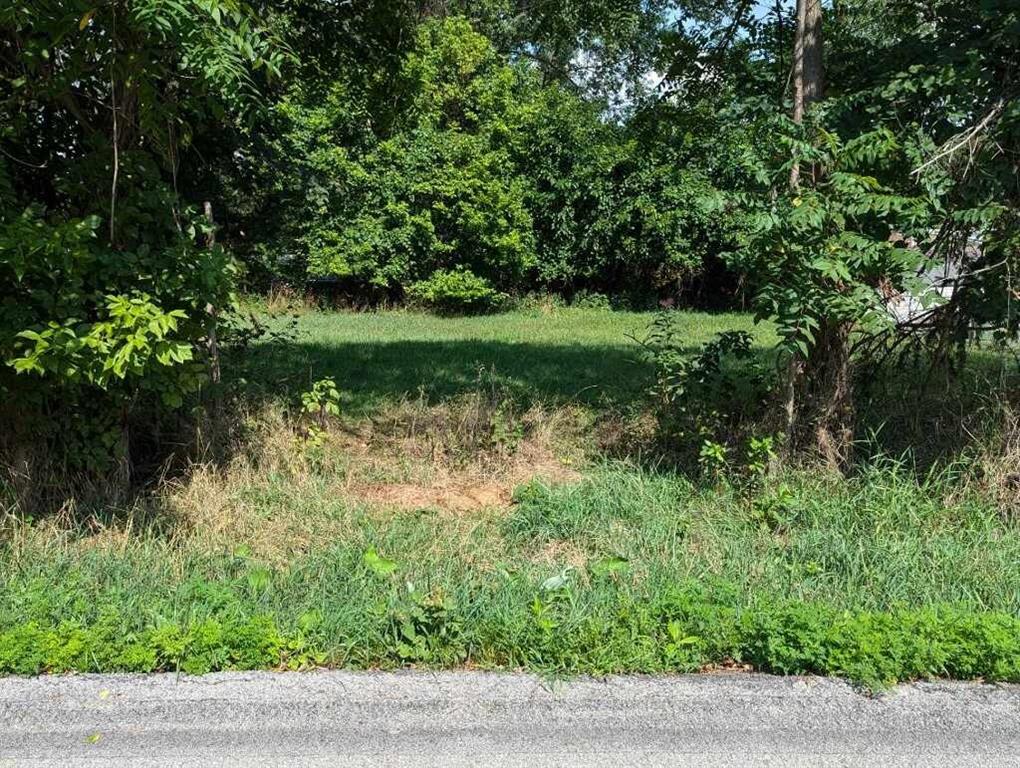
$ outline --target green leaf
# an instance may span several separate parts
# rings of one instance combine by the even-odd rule
[[[379,555],[375,548],[371,546],[363,555],[363,561],[374,574],[379,577],[386,577],[394,573],[398,568],[398,564],[394,561]]]
[[[630,566],[628,559],[621,556],[612,556],[598,561],[591,565],[590,569],[593,574],[600,575],[605,575],[624,572],[628,570]]]

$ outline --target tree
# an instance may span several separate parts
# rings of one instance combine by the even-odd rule
[[[204,248],[206,226],[199,210],[176,194],[179,160],[207,121],[220,119],[231,109],[240,111],[256,97],[259,72],[277,73],[286,57],[247,6],[225,0],[172,3],[138,0],[101,3],[32,0],[0,8],[0,151],[0,390],[7,405],[0,416],[7,450],[19,451],[30,435],[50,437],[49,450],[73,467],[100,468],[114,455],[125,479],[131,470],[131,419],[175,408],[205,381],[204,356],[210,327],[208,309],[229,304],[235,266],[221,247]]]
[[[824,84],[822,25],[823,18],[821,0],[797,0],[796,22],[793,57],[793,81],[794,85],[792,118],[796,125],[803,124],[805,113],[810,106],[822,99]],[[797,391],[805,371],[801,351],[793,347],[789,353],[785,382],[784,410],[787,444],[790,448],[794,444],[797,415]],[[792,163],[790,174],[790,187],[795,194],[800,186],[801,166],[799,160]],[[819,436],[828,445],[832,444],[832,437],[820,431]],[[841,380],[832,384],[845,391],[849,381]],[[830,341],[838,347],[840,343],[838,333]],[[821,430],[828,431],[828,426],[818,425]],[[839,376],[842,380],[846,368]]]
[[[773,184],[767,194],[745,195],[741,204],[758,211],[756,228],[745,252],[736,254],[735,265],[752,277],[759,315],[777,320],[787,361],[783,383],[783,417],[790,450],[809,443],[834,467],[843,467],[849,458],[854,432],[854,400],[853,347],[859,338],[885,332],[893,323],[884,305],[888,294],[906,290],[914,274],[924,266],[933,218],[933,202],[929,192],[909,179],[911,141],[879,121],[851,126],[837,126],[833,118],[843,100],[857,98],[858,94],[841,94],[832,100],[823,99],[822,9],[818,0],[799,0],[794,50],[792,115],[788,120],[780,116],[770,117],[778,143],[789,159],[772,165]]]
[[[634,121],[624,125],[608,119],[597,101],[584,100],[571,86],[548,81],[538,64],[502,55],[466,18],[439,15],[421,21],[395,69],[389,63],[368,62],[298,82],[274,104],[260,131],[262,138],[248,150],[225,188],[243,189],[253,211],[237,229],[258,233],[253,262],[279,279],[302,280],[307,276],[330,281],[339,292],[365,300],[398,299],[435,272],[466,269],[503,292],[551,290],[570,295],[582,290],[641,295],[648,299],[672,293],[732,240],[709,174],[690,149],[689,131],[677,129],[666,143]],[[363,83],[378,80],[389,85],[384,105]],[[718,132],[705,131],[705,147],[719,140]]]

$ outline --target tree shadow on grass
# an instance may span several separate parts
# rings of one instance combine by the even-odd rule
[[[1004,437],[1000,431],[1008,427],[1017,407],[1017,394],[1020,381],[1015,360],[980,349],[972,352],[965,368],[953,372],[934,370],[924,361],[892,367],[863,378],[856,391],[858,452],[866,459],[877,454],[892,457],[917,472],[923,473],[936,466],[950,464],[991,446]]]
[[[520,402],[559,405],[577,403],[612,409],[625,409],[639,404],[653,378],[652,368],[636,344],[603,345],[510,343],[487,341],[446,341],[426,341],[311,343],[267,343],[250,352],[246,360],[238,361],[236,371],[245,379],[244,394],[259,401],[293,402],[319,378],[333,377],[344,394],[344,406],[350,414],[364,414],[383,403],[422,393],[431,402],[439,402],[465,392],[496,389]]]

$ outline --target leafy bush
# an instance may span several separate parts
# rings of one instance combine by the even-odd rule
[[[0,298],[0,390],[9,401],[19,403],[17,411],[0,415],[14,421],[28,420],[37,434],[49,435],[61,424],[58,454],[77,469],[104,470],[115,461],[124,461],[129,447],[123,440],[133,416],[181,407],[185,398],[208,380],[205,343],[212,319],[206,307],[230,307],[234,265],[222,248],[201,248],[167,222],[166,231],[154,226],[133,250],[113,248],[100,234],[98,216],[64,220],[46,216],[43,210],[34,206],[18,214],[0,211]],[[15,425],[10,433],[16,435],[26,428]],[[151,185],[158,190],[162,184],[155,178]]]
[[[5,158],[47,157],[41,164],[0,162],[0,451],[14,453],[26,470],[25,453],[42,441],[50,460],[63,474],[108,469],[112,463],[131,473],[131,421],[143,419],[148,429],[202,385],[216,315],[230,305],[236,266],[222,248],[210,245],[204,217],[179,194],[176,174],[180,150],[190,144],[202,115],[241,111],[253,93],[252,70],[277,72],[285,57],[249,9],[215,1],[166,5],[150,1],[75,10],[45,1],[8,5],[0,12],[0,35],[11,42],[11,55],[0,61],[0,80],[16,84],[0,93],[0,138]],[[176,87],[183,77],[190,85],[182,92]]]
[[[309,274],[318,277],[334,277],[349,285],[365,285],[392,295],[439,269],[467,268],[505,288],[519,287],[535,259],[530,216],[523,203],[522,183],[516,179],[503,154],[488,150],[486,139],[456,131],[440,131],[425,127],[384,142],[362,160],[357,179],[352,180],[350,196],[334,214],[312,220],[302,239],[308,253]]]
[[[439,270],[466,268],[504,290],[520,288],[536,262],[532,218],[525,204],[525,185],[503,144],[508,119],[519,94],[519,73],[503,61],[491,44],[463,19],[444,19],[422,24],[411,49],[400,59],[386,107],[395,113],[387,131],[366,132],[363,126],[373,121],[366,94],[341,78],[325,94],[295,88],[274,110],[280,134],[272,151],[283,161],[265,167],[267,188],[279,191],[265,202],[280,219],[275,247],[264,250],[287,253],[313,277],[335,280],[341,289],[398,298],[409,286]]]
[[[455,665],[463,662],[466,655],[466,649],[463,643],[463,617],[458,613],[455,603],[440,591],[426,595],[420,594],[408,585],[406,598],[390,617],[389,649],[396,659],[405,664],[418,663],[437,665]]]
[[[436,271],[429,279],[414,284],[407,290],[408,299],[445,314],[474,314],[488,312],[498,309],[506,303],[507,296],[495,290],[488,281],[464,269]]]
[[[262,268],[281,276],[335,281],[341,291],[395,299],[437,270],[468,269],[503,292],[559,291],[569,295],[583,289],[640,296],[676,292],[682,282],[701,271],[705,260],[732,245],[721,198],[706,171],[605,119],[599,108],[568,88],[549,84],[533,66],[508,60],[463,17],[426,20],[385,79],[394,83],[383,101],[353,79],[365,73],[335,74],[329,83],[293,88],[273,109],[270,159],[259,168],[265,216],[254,211],[250,225],[263,243],[256,250]]]
[[[682,452],[691,453],[698,451],[700,464],[716,471],[724,467],[728,446],[734,445],[753,417],[760,414],[768,388],[766,372],[753,357],[751,335],[743,331],[722,332],[699,349],[691,349],[677,324],[675,312],[665,311],[657,315],[643,344],[655,368],[655,381],[649,392],[657,412],[660,432]]]

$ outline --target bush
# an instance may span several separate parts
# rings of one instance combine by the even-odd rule
[[[536,267],[534,224],[526,204],[527,181],[520,176],[504,143],[514,106],[522,97],[517,70],[505,63],[490,42],[461,18],[424,23],[411,50],[401,60],[385,110],[394,110],[393,124],[386,132],[363,131],[358,125],[375,123],[374,110],[357,88],[338,80],[325,96],[296,89],[274,108],[281,136],[272,150],[278,161],[265,169],[266,187],[277,191],[266,201],[265,218],[275,223],[276,232],[261,232],[259,238],[275,242],[265,251],[288,254],[287,266],[270,259],[262,265],[273,272],[306,267],[310,277],[335,281],[341,289],[393,299],[437,270],[465,268],[503,290],[518,290]]]
[[[613,122],[573,90],[546,83],[538,70],[504,56],[463,17],[423,22],[409,47],[381,80],[390,84],[383,104],[356,83],[359,73],[346,71],[319,87],[296,86],[273,107],[270,152],[234,186],[248,189],[250,199],[238,200],[232,207],[250,209],[242,228],[251,233],[257,270],[284,279],[332,280],[342,290],[375,300],[396,298],[437,270],[464,268],[508,292],[552,291],[570,295],[582,290],[629,295],[646,303],[675,292],[701,272],[706,260],[735,246],[733,224],[711,174],[677,149],[659,150],[661,135],[644,138]]]
[[[655,370],[655,380],[649,391],[658,422],[659,435],[682,457],[691,458],[694,451],[699,451],[699,464],[722,469],[728,449],[745,440],[747,430],[753,427],[763,412],[770,385],[768,367],[754,357],[752,336],[744,331],[728,331],[716,334],[714,340],[692,350],[674,311],[659,312],[652,323],[648,335],[642,342],[648,358]],[[764,447],[756,441],[750,460],[759,465]]]
[[[150,420],[179,407],[206,382],[205,344],[211,320],[207,307],[230,308],[234,266],[224,249],[197,246],[197,236],[178,233],[172,220],[152,223],[158,213],[146,210],[150,222],[145,241],[128,250],[105,242],[99,216],[63,220],[36,206],[20,212],[0,208],[0,392],[10,407],[0,407],[0,431],[5,431],[14,445],[37,442],[41,435],[52,455],[75,470],[108,471],[114,461],[133,462],[127,441],[132,421],[145,432]],[[158,179],[150,179],[152,191],[167,191]]]
[[[508,297],[492,288],[488,281],[467,270],[438,270],[428,279],[414,284],[408,289],[407,296],[413,301],[443,314],[476,314],[494,311],[505,305]]]
[[[192,160],[185,150],[205,134],[196,116],[215,114],[221,123],[253,106],[253,71],[278,74],[285,55],[248,8],[213,3],[111,4],[98,13],[51,12],[46,3],[7,4],[0,13],[0,37],[18,41],[0,61],[0,80],[20,84],[0,92],[0,139],[6,159],[46,154],[43,164],[0,162],[0,463],[12,457],[26,486],[39,474],[29,461],[31,452],[42,454],[62,479],[116,471],[121,487],[144,456],[132,455],[132,444],[166,432],[160,428],[206,380],[204,360],[218,313],[230,306],[236,267],[226,251],[212,243],[206,217],[178,189],[179,163]],[[74,96],[67,99],[67,83],[74,83]],[[112,73],[109,78],[92,77],[98,71]]]

